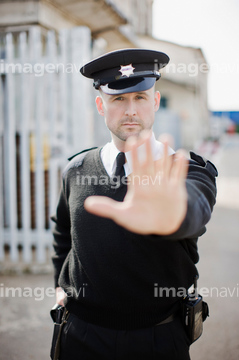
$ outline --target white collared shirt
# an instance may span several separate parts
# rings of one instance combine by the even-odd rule
[[[101,158],[104,166],[107,172],[110,177],[114,174],[116,167],[116,158],[119,152],[120,152],[117,148],[112,139],[112,141],[107,143],[102,149],[101,154]],[[151,140],[150,138],[151,144],[152,152],[154,160],[157,160],[161,158],[163,154],[163,144],[155,139],[155,137],[153,133],[152,132]],[[124,166],[125,171],[125,175],[127,176],[132,173],[132,162],[131,155],[130,151],[125,153],[126,158],[126,162]],[[138,148],[139,160],[140,158],[143,162],[143,158],[145,155],[144,144]],[[174,153],[174,150],[169,147],[168,150],[168,154],[171,155]]]

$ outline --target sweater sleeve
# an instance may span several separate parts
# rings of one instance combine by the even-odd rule
[[[201,157],[191,152],[190,154],[192,160],[189,161],[189,166],[188,175],[186,181],[186,185],[188,197],[187,206],[187,213],[180,227],[175,233],[165,236],[150,235],[148,239],[155,240],[159,239],[179,240],[196,238],[202,235],[206,231],[205,226],[211,218],[211,214],[216,201],[216,183],[215,178],[218,174],[215,167],[210,161],[206,161]]]
[[[58,281],[62,266],[71,248],[71,231],[69,210],[65,193],[64,188],[64,180],[63,185],[61,191],[55,215],[50,218],[55,224],[53,230],[53,238],[54,236],[53,244],[53,248],[54,252],[53,253],[52,260],[54,268],[54,273],[55,287],[59,287]]]

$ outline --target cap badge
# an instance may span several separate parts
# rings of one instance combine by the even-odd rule
[[[136,69],[131,65],[133,64],[128,64],[130,65],[122,66],[121,64],[121,69],[119,71],[121,72],[122,76],[126,76],[129,77],[129,76],[134,74],[133,70]]]

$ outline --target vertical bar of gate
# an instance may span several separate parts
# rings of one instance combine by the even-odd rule
[[[30,151],[30,147],[29,140],[30,136],[29,131],[30,127],[29,110],[30,105],[31,107],[29,96],[29,75],[22,72],[19,76],[20,76],[20,81],[21,99],[19,103],[20,109],[19,113],[20,121],[20,160],[21,166],[20,170],[21,182],[21,192],[22,196],[21,201],[22,224],[23,242],[22,240],[23,248],[23,259],[25,263],[29,263],[31,260],[31,234],[30,211]],[[20,61],[22,65],[23,65],[27,58],[27,41],[26,32],[21,32],[19,38],[19,51]]]
[[[71,49],[73,68],[74,70],[72,76],[72,109],[73,137],[74,151],[77,152],[92,145],[92,134],[93,114],[91,110],[91,93],[90,89],[91,85],[87,79],[80,75],[79,70],[90,58],[90,52],[91,36],[90,29],[82,26],[71,29]]]
[[[3,214],[4,210],[3,197],[3,154],[2,150],[3,142],[3,121],[4,117],[3,110],[3,103],[4,99],[3,94],[3,76],[0,70],[0,261],[4,260],[4,223]]]
[[[6,210],[6,218],[9,231],[10,257],[12,261],[18,261],[17,238],[17,203],[16,180],[16,131],[15,96],[15,91],[14,74],[8,71],[6,78],[6,109],[4,127],[5,131],[4,152],[5,182]],[[6,34],[6,62],[13,65],[14,61],[13,37],[11,33]]]
[[[59,74],[59,95],[60,101],[59,101],[61,108],[60,115],[61,113],[62,133],[62,158],[66,158],[70,156],[71,148],[72,144],[68,142],[69,138],[69,130],[70,132],[68,118],[69,113],[68,108],[68,99],[70,95],[69,82],[67,81],[69,77],[66,72],[67,58],[68,51],[67,50],[69,31],[68,29],[64,29],[59,32],[59,41],[60,61],[63,65]]]
[[[57,114],[61,114],[62,105],[60,100],[57,102],[58,89],[59,89],[58,83],[58,79],[57,68],[55,67],[54,72],[47,74],[48,83],[47,96],[48,100],[47,117],[49,138],[50,148],[50,158],[48,163],[49,181],[49,203],[49,214],[52,215],[55,211],[58,194],[57,181],[57,168],[59,153],[63,149],[61,149],[64,136],[59,129],[61,124],[57,118]],[[47,61],[54,64],[56,67],[57,63],[57,48],[55,32],[49,30],[47,38]]]
[[[44,200],[45,196],[44,191],[44,175],[43,152],[43,136],[44,114],[44,75],[39,72],[34,74],[34,90],[35,100],[34,98],[35,106],[35,148],[36,152],[35,163],[35,199],[37,243],[36,252],[37,262],[42,264],[45,260],[45,237],[44,206]],[[30,36],[30,43],[32,54],[32,60],[34,64],[42,64],[42,53],[41,32],[40,27],[31,27]]]

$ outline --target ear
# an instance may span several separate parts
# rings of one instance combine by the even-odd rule
[[[159,108],[160,104],[160,99],[161,97],[159,91],[156,91],[154,95],[154,109],[155,113]]]
[[[103,116],[104,116],[103,103],[102,97],[98,96],[97,96],[95,101],[96,103],[97,109],[99,114]]]

